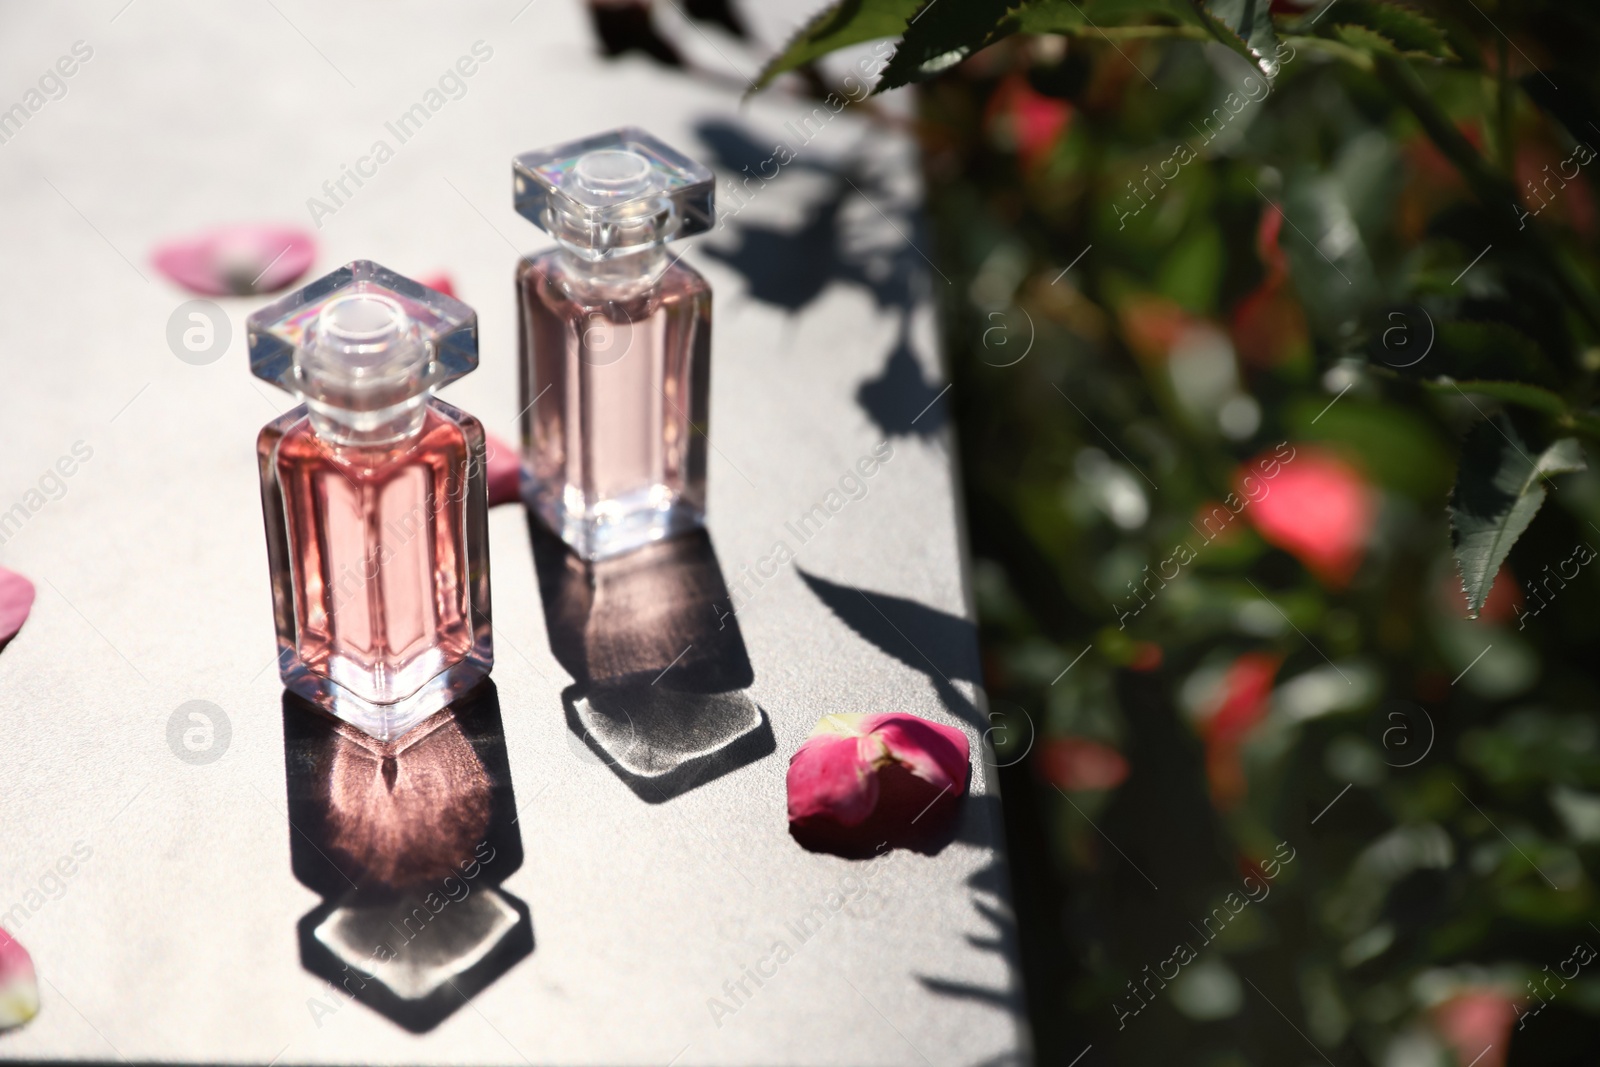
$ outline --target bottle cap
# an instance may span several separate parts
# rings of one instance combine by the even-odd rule
[[[247,321],[249,358],[254,375],[298,395],[314,406],[348,412],[383,412],[405,404],[474,370],[478,363],[477,315],[469,306],[369,261],[358,259],[250,315]]]
[[[708,168],[686,157],[639,128],[626,127],[573,142],[518,155],[513,159],[515,209],[581,258],[599,260],[626,255],[709,230],[713,226],[714,177]]]

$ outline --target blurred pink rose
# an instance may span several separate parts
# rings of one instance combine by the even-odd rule
[[[1214,803],[1223,810],[1235,807],[1245,796],[1246,784],[1240,752],[1243,742],[1269,711],[1271,690],[1283,658],[1273,653],[1248,652],[1241,655],[1229,666],[1209,705],[1202,710],[1202,734],[1205,744],[1207,776]]]
[[[1515,1014],[1513,997],[1504,992],[1492,989],[1474,989],[1461,992],[1431,1010],[1432,1021],[1439,1034],[1454,1052],[1459,1067],[1504,1067],[1506,1060]]]
[[[1270,462],[1269,456],[1241,468],[1236,476],[1238,497],[1247,499],[1245,476],[1250,476],[1266,486],[1267,492],[1244,508],[1246,514],[1263,539],[1298,558],[1323,584],[1331,588],[1345,587],[1360,566],[1376,516],[1376,494],[1357,469],[1329,451],[1299,444],[1292,459],[1282,462],[1274,478],[1260,477],[1260,463]]]
[[[1126,779],[1129,771],[1127,760],[1116,748],[1082,736],[1053,739],[1044,743],[1039,752],[1036,766],[1047,781],[1067,792],[1108,790],[1117,787]]]
[[[1015,151],[1023,168],[1031,169],[1047,158],[1070,125],[1073,109],[1067,101],[1042,94],[1033,89],[1025,75],[1014,73],[1005,78],[990,97],[985,116],[986,132],[995,143]]]

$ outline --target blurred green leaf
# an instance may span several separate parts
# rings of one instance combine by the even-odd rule
[[[907,22],[923,4],[923,0],[839,0],[825,8],[799,31],[778,54],[771,59],[757,77],[753,89],[758,90],[765,87],[778,76],[844,47],[868,41],[899,36],[906,28]]]
[[[1501,322],[1461,321],[1438,323],[1434,351],[1425,359],[1403,372],[1430,376],[1447,375],[1460,381],[1481,380],[1531,383],[1551,390],[1560,381],[1557,372],[1536,342],[1511,325]]]
[[[1600,728],[1588,713],[1557,714],[1539,709],[1526,709],[1513,712],[1492,727],[1474,728],[1463,735],[1458,745],[1462,761],[1493,785],[1501,787],[1531,786],[1553,781],[1569,788],[1600,786]]]
[[[1457,481],[1450,508],[1455,552],[1472,618],[1480,611],[1502,563],[1546,498],[1543,479],[1551,474],[1580,470],[1585,467],[1581,446],[1573,438],[1560,439],[1534,459],[1508,419],[1499,418],[1474,426],[1463,445]]]
[[[1331,444],[1359,459],[1362,467],[1382,486],[1433,506],[1444,497],[1451,483],[1452,457],[1439,441],[1434,428],[1414,412],[1400,406],[1347,397],[1330,406],[1326,397],[1309,397],[1292,404],[1285,423],[1297,439]]]
[[[1175,35],[1186,35],[1195,28],[1193,14],[1183,6],[1181,0],[1084,0],[1080,3],[1073,0],[1040,0],[1020,6],[1013,15],[1018,31],[1033,34],[1072,34],[1110,28],[1128,28],[1129,24],[1147,24],[1153,32],[1165,27]],[[1149,24],[1148,19],[1172,19],[1176,24]]]
[[[1432,391],[1447,395],[1470,394],[1490,397],[1559,417],[1567,416],[1567,405],[1558,395],[1545,388],[1520,382],[1477,380],[1456,381],[1447,378],[1424,382],[1425,386]]]
[[[1276,78],[1280,65],[1278,57],[1279,42],[1272,24],[1270,0],[1193,0],[1206,25],[1217,39],[1251,62],[1270,80]]]
[[[1016,24],[1007,20],[1012,0],[932,0],[911,19],[874,92],[881,92],[927,78],[954,65],[980,49],[1015,31]]]
[[[1330,26],[1345,43],[1369,52],[1415,58],[1455,59],[1444,32],[1434,21],[1418,11],[1377,0],[1341,0],[1330,14]]]
[[[1577,297],[1599,279],[1592,184],[1557,160],[1598,121],[1600,23],[1579,0],[1471,7],[1378,0],[1278,4],[1276,48],[1265,4],[1153,0],[1011,0],[1012,8],[924,3],[840,6],[811,32],[841,42],[906,34],[895,75],[924,84],[914,101],[938,266],[970,529],[986,683],[998,709],[1025,708],[1040,730],[1115,741],[1133,770],[1117,791],[1065,800],[1036,781],[1039,751],[1009,769],[1008,831],[1051,862],[1018,865],[1020,922],[1042,956],[1075,962],[1041,983],[1049,1007],[1034,1013],[1042,1059],[1070,1060],[1145,959],[1127,951],[1155,923],[1181,928],[1243,859],[1258,859],[1287,837],[1304,856],[1273,882],[1269,938],[1239,962],[1242,975],[1321,973],[1321,989],[1283,1012],[1335,1058],[1379,1062],[1429,1025],[1433,994],[1519,959],[1549,959],[1538,939],[1587,916],[1600,866],[1600,733],[1593,656],[1600,624],[1582,604],[1596,577],[1564,592],[1559,613],[1519,633],[1509,572],[1481,620],[1466,619],[1443,529],[1478,521],[1478,594],[1513,564],[1523,579],[1600,519],[1600,473],[1561,478],[1558,508],[1528,523],[1546,490],[1535,471],[1580,460],[1566,445],[1541,457],[1551,427],[1600,443],[1600,319]],[[1174,573],[1167,562],[1244,458],[1282,440],[1320,442],[1352,460],[1384,495],[1356,579],[1326,586],[1262,540],[1256,511]],[[1140,1026],[1129,1062],[1206,1062],[1214,1067],[1295,1061],[1305,1040],[1286,1026],[1279,1049],[1242,1019],[1236,1040],[1196,1013],[1167,1009],[1164,1022]],[[1242,652],[1286,653],[1260,719],[1232,752],[1213,691]],[[1219,328],[1235,337],[1234,420],[1198,418],[1174,368]],[[994,307],[1009,300],[1033,317],[1039,342],[1021,364],[1001,369],[981,344]],[[1449,512],[1463,430],[1496,404],[1517,415],[1519,458],[1492,424],[1475,432]],[[1263,55],[1283,64],[1273,91],[1219,112],[1218,100],[1256,84]],[[1118,511],[1095,467],[1121,467],[1144,504]],[[1161,884],[1162,894],[1131,899],[1120,880],[1149,891],[1085,814]],[[1531,176],[1525,203],[1551,207],[1522,232],[1511,203]],[[1404,707],[1415,745],[1395,747],[1391,710]],[[1248,352],[1247,330],[1304,344]],[[1480,515],[1467,508],[1475,481],[1498,500]],[[1409,1059],[1450,1056],[1436,1034]],[[1377,332],[1368,370],[1355,367],[1363,336]],[[1573,1047],[1596,1048],[1600,1023],[1591,1019]],[[1219,31],[1251,68],[1207,45]],[[1543,1019],[1535,1041],[1563,1040]],[[979,62],[952,65],[995,41]]]
[[[1157,290],[1188,310],[1201,314],[1215,306],[1223,269],[1225,250],[1221,234],[1215,225],[1205,225],[1198,228],[1170,249],[1161,263],[1156,279]]]

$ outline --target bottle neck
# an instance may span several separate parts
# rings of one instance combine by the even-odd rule
[[[426,405],[431,396],[431,390],[389,407],[373,411],[357,412],[338,407],[304,396],[313,429],[318,437],[340,448],[375,448],[392,449],[420,435],[426,418]]]
[[[296,354],[293,380],[311,413],[313,429],[328,442],[341,446],[391,446],[417,434],[423,426],[425,401],[432,391],[428,376],[432,366],[429,345],[398,299],[381,293],[360,291],[332,299],[321,309]]]
[[[581,303],[635,299],[654,291],[671,263],[664,244],[652,244],[638,251],[600,260],[590,260],[578,255],[565,246],[559,246],[554,254],[560,284],[568,296]]]

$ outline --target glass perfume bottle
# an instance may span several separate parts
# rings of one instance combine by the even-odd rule
[[[391,740],[461,696],[489,674],[492,662],[483,429],[475,418],[434,397],[431,392],[477,367],[477,321],[472,308],[368,261],[355,261],[249,316],[247,327],[252,373],[299,396],[303,403],[262,428],[257,444],[282,677],[286,688],[381,740]]]
[[[557,248],[521,259],[516,278],[520,317],[522,431],[526,470],[525,497],[530,509],[580,556],[591,561],[614,556],[704,524],[711,305],[711,287],[699,273],[668,255],[667,243],[706,231],[713,222],[712,172],[638,129],[626,128],[514,158],[515,208],[557,240]]]

